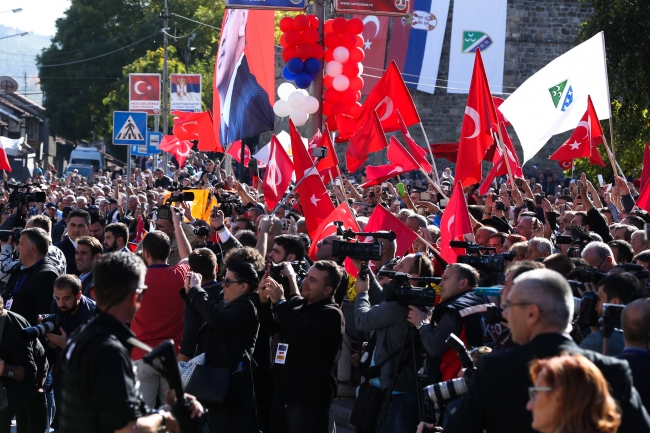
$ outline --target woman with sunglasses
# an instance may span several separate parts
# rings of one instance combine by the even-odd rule
[[[259,327],[259,320],[253,299],[259,280],[258,272],[250,262],[230,263],[222,282],[223,290],[223,300],[215,302],[201,286],[201,275],[193,272],[186,276],[183,298],[197,321],[204,323],[198,333],[196,355],[205,353],[205,366],[215,368],[229,368],[231,372],[230,387],[225,403],[218,406],[208,405],[210,413],[208,424],[211,432],[257,432],[257,418],[255,414],[255,396],[253,384],[251,362]]]
[[[580,355],[572,356],[566,355],[547,359],[532,361],[530,368],[530,374],[535,386],[529,388],[529,400],[526,408],[533,413],[532,428],[542,433],[616,433],[621,422],[620,410],[608,389],[608,384],[601,372],[591,361]]]

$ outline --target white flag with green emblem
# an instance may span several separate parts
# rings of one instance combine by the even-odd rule
[[[577,46],[551,62],[527,80],[500,105],[499,109],[515,129],[524,152],[524,164],[537,154],[552,136],[576,128],[587,108],[587,100],[590,95],[599,119],[608,119],[611,115],[605,56],[604,34],[601,32],[590,39]]]

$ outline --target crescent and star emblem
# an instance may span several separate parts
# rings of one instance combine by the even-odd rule
[[[452,215],[448,222],[447,226],[447,230],[450,234],[451,232],[451,227],[455,219],[455,215]]]
[[[472,107],[466,106],[465,113],[467,115],[473,120],[474,124],[474,131],[472,135],[463,137],[464,138],[468,139],[472,139],[477,137],[480,131],[480,116],[478,112],[474,109]]]
[[[139,91],[138,86],[141,84],[147,84],[143,81],[137,81],[134,85],[134,90],[137,94],[141,95],[145,93],[146,92],[143,92]]]
[[[375,23],[376,29],[374,37],[375,38],[377,37],[380,29],[380,23],[377,16],[372,15],[368,15],[367,17],[363,19],[364,26],[369,22]]]
[[[583,121],[580,121],[576,129],[580,128],[581,127],[585,128],[586,132],[584,137],[583,137],[581,141],[588,137],[589,133],[589,124],[587,121],[581,120]]]
[[[178,156],[185,157],[187,157],[189,154],[191,150],[191,149],[187,142],[183,141],[179,141],[178,146],[179,144],[179,150],[177,150],[177,152]],[[187,149],[183,152],[180,151],[180,146],[185,146],[185,149]]]
[[[389,96],[385,96],[375,107],[375,111],[379,112],[379,107],[385,104],[386,106],[385,110],[382,116],[379,117],[379,121],[381,122],[389,118],[392,114],[394,110],[394,105],[392,100]]]

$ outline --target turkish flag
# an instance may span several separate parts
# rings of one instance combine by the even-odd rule
[[[338,129],[337,143],[350,140],[371,118],[375,110],[384,132],[390,132],[400,130],[397,112],[399,110],[407,127],[421,122],[415,106],[401,74],[395,62],[393,61],[377,84],[367,97],[361,108],[361,112],[351,121],[343,121],[339,124],[339,116],[336,117]]]
[[[459,144],[458,142],[454,143],[435,143],[429,144],[434,157],[437,158],[442,158],[446,159],[451,162],[456,163],[457,159]]]
[[[449,263],[457,263],[457,256],[465,254],[465,249],[459,248],[451,248],[449,245],[450,241],[473,241],[474,237],[466,202],[461,183],[457,180],[448,204],[443,214],[440,225],[440,229],[441,233],[440,238],[441,256]]]
[[[573,166],[573,160],[569,160],[565,161],[557,161],[559,166],[564,170],[568,170],[572,168]]]
[[[144,221],[141,215],[138,215],[137,220],[137,224],[136,235],[134,241],[137,244],[141,242],[144,237],[146,233],[144,226]]]
[[[396,255],[403,256],[408,252],[418,235],[414,232],[394,215],[383,206],[377,206],[371,215],[367,224],[364,229],[365,232],[392,231],[396,233],[397,249]]]
[[[506,167],[505,159],[500,146],[496,146],[492,162],[493,166],[482,183],[479,192],[482,195],[486,195],[493,181],[496,177],[508,174],[507,165]],[[523,172],[519,161],[510,137],[507,133],[505,126],[505,122],[500,122],[501,131],[509,161],[510,169],[512,170],[513,176],[523,178]]]
[[[569,139],[554,153],[548,159],[563,161],[579,158],[592,157],[597,164],[600,156],[593,155],[594,152],[599,153],[594,148],[603,142],[603,133],[593,104],[589,95],[588,100],[588,108]]]
[[[646,142],[645,146],[643,162],[642,169],[640,188],[641,190],[647,184],[650,177],[650,148]]]
[[[214,134],[212,114],[208,111],[196,113],[177,111],[173,111],[169,113],[175,116],[174,121],[173,134],[178,138],[182,140],[198,140],[198,149],[204,151],[212,151],[225,153],[224,149],[217,141]]]
[[[397,139],[393,136],[388,147],[387,156],[390,164],[375,166],[366,166],[366,183],[360,186],[364,188],[379,184],[400,174],[421,169],[419,165],[408,151],[401,145]]]
[[[383,71],[385,66],[385,59],[388,30],[390,22],[390,17],[386,16],[368,15],[355,15],[352,17],[362,20],[364,24],[364,28],[361,34],[364,40],[364,44],[362,48],[365,53],[363,64],[364,68],[368,68],[370,75],[377,76],[379,71]],[[361,91],[362,96],[370,93],[380,79],[373,77],[364,75],[364,85]]]
[[[0,139],[0,169],[5,171],[12,172],[12,169],[8,160],[8,158],[5,150],[4,145]]]
[[[242,141],[238,140],[231,144],[231,145],[228,149],[227,153],[233,157],[238,163],[241,163],[241,159]],[[251,159],[251,154],[250,150],[248,146],[244,145],[244,166],[247,168]]]
[[[291,119],[289,123],[294,168],[297,182],[306,177],[296,189],[298,193],[309,236],[313,240],[320,224],[334,209],[332,202],[319,175],[316,166],[312,170],[313,162],[306,148],[299,133],[296,129]]]
[[[187,140],[181,140],[173,135],[167,135],[163,137],[158,149],[171,153],[175,157],[179,164],[179,168],[183,166],[186,159],[189,155],[192,147],[191,141]]]
[[[639,208],[650,212],[650,183],[646,183],[642,188],[639,196],[636,202],[636,204]]]
[[[319,147],[327,147],[327,154],[325,158],[321,159],[317,165],[317,168],[320,172],[329,168],[337,167],[339,165],[339,161],[333,146],[327,126],[324,132],[319,139],[314,148]],[[312,148],[310,145],[310,149]]]
[[[458,158],[461,163],[456,166],[456,179],[466,186],[481,182],[481,163],[487,151],[494,142],[492,132],[497,127],[498,121],[480,52],[477,48],[471,83],[461,130]]]
[[[318,249],[317,245],[319,241],[329,236],[337,234],[337,228],[334,224],[335,221],[341,221],[343,224],[343,229],[351,229],[354,231],[360,231],[359,227],[347,203],[344,202],[332,210],[322,221],[314,232],[314,236],[311,236],[312,242],[309,252],[310,257],[316,260],[315,255]]]
[[[285,149],[273,134],[270,145],[269,161],[267,165],[264,180],[262,186],[266,203],[270,211],[274,210],[277,205],[281,200],[285,192],[291,181],[292,175],[294,168],[293,164]]]
[[[426,156],[426,151],[415,142],[409,132],[404,121],[401,116],[398,109],[397,113],[399,124],[406,143],[412,156],[423,169],[428,172],[431,172],[432,170],[431,164],[427,161]]]
[[[359,169],[366,161],[370,152],[376,152],[388,146],[384,131],[376,111],[373,111],[367,122],[362,125],[360,130],[351,139],[346,151],[346,165],[349,172],[352,173]]]
[[[152,114],[160,114],[160,93],[161,87],[160,82],[161,78],[161,74],[129,74],[129,109],[135,111],[146,112]]]

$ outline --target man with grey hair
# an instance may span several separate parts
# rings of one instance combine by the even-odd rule
[[[528,244],[528,248],[525,256],[526,260],[535,260],[539,258],[544,258],[550,256],[552,252],[553,247],[551,243],[548,239],[539,237],[534,237],[529,240]]]
[[[550,358],[564,353],[584,355],[599,368],[608,382],[613,396],[621,408],[622,420],[618,433],[650,431],[650,416],[643,406],[637,390],[633,387],[631,371],[627,363],[587,350],[580,349],[565,333],[573,315],[573,296],[568,282],[557,272],[545,269],[538,269],[524,273],[514,280],[515,285],[502,304],[504,317],[508,320],[514,342],[521,345],[508,351],[495,353],[482,358],[475,375],[458,408],[449,412],[448,430],[453,432],[474,433],[511,433],[532,432],[532,413],[526,410],[526,405],[529,400],[529,388],[533,386],[529,372],[529,365],[532,360]],[[508,416],[503,416],[504,408],[508,409]]]
[[[610,247],[606,244],[602,242],[591,242],[583,249],[581,256],[591,266],[602,272],[608,273],[611,268],[617,264],[614,258],[614,255]]]

